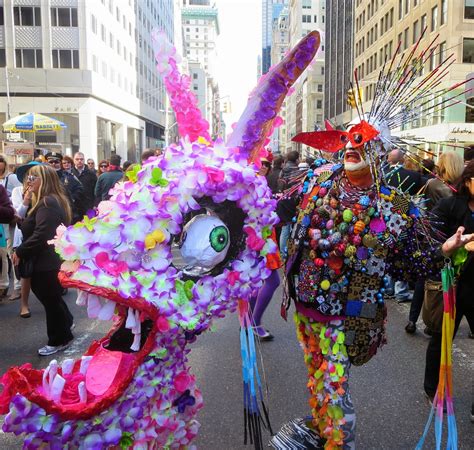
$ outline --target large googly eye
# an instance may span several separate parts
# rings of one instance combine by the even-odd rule
[[[183,271],[191,275],[201,275],[211,270],[225,259],[230,245],[230,233],[228,227],[218,217],[204,214],[201,214],[194,217],[185,225],[181,236],[180,249],[180,253],[182,260]]]
[[[358,133],[354,133],[352,136],[353,141],[357,144],[361,144],[363,142],[363,138],[362,134]]]

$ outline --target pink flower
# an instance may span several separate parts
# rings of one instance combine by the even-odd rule
[[[188,372],[184,371],[183,371],[179,373],[178,373],[174,379],[173,382],[175,388],[178,392],[183,393],[192,384],[193,378]]]
[[[95,257],[95,261],[97,266],[109,274],[117,277],[122,273],[128,270],[127,264],[123,261],[119,261],[115,262],[110,260],[108,253],[104,252],[99,252]]]
[[[225,175],[223,171],[222,170],[210,167],[205,167],[204,169],[208,176],[210,181],[216,183],[220,183],[224,181]]]
[[[228,273],[227,278],[228,281],[231,286],[234,286],[236,282],[240,279],[240,273],[236,271],[232,271]]]
[[[244,231],[248,234],[247,241],[246,241],[249,248],[253,249],[251,250],[259,251],[263,248],[265,244],[265,240],[258,236],[255,230],[251,227],[244,227]]]
[[[160,316],[157,321],[157,327],[160,332],[164,333],[170,330],[170,325],[168,321],[164,316]]]

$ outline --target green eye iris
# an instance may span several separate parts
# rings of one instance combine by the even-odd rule
[[[229,239],[229,234],[227,228],[223,226],[217,226],[211,231],[210,236],[210,243],[213,249],[217,252],[222,252],[226,247],[228,243]]]

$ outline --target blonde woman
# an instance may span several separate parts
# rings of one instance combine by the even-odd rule
[[[445,151],[440,155],[436,169],[438,176],[442,179],[432,178],[426,182],[424,193],[427,200],[426,205],[427,209],[433,209],[441,199],[453,196],[453,190],[447,185],[455,186],[461,178],[464,168],[464,161],[463,156],[454,151]],[[422,308],[424,297],[424,279],[419,279],[415,284],[414,295],[410,306],[409,319],[405,329],[408,334],[414,334],[416,331],[416,323]],[[426,328],[425,333],[431,336],[431,330]]]
[[[55,169],[47,165],[37,165],[30,168],[27,175],[27,184],[32,193],[31,207],[21,226],[23,241],[13,254],[13,264],[19,267],[20,276],[24,278],[31,277],[31,288],[33,292],[45,308],[48,340],[48,344],[38,350],[39,356],[47,356],[62,350],[68,347],[73,338],[71,331],[74,319],[62,297],[62,288],[58,280],[58,275],[61,263],[59,256],[55,252],[53,246],[47,243],[55,236],[57,227],[62,224],[68,225],[71,220],[71,210],[67,198]]]
[[[463,173],[464,167],[464,160],[462,155],[454,151],[444,151],[439,158],[436,171],[441,180],[434,178],[427,181],[426,188],[424,194],[429,201],[426,206],[431,209],[437,204],[440,199],[453,195],[453,190],[447,185],[455,186]]]

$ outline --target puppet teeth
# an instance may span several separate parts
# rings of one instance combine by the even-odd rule
[[[104,305],[102,306],[98,315],[98,319],[101,320],[107,321],[111,320],[114,314],[115,310],[115,302],[106,300]]]
[[[78,386],[78,392],[79,398],[81,403],[85,403],[87,400],[87,393],[86,386],[84,381],[81,381]]]
[[[67,374],[71,374],[74,366],[74,360],[69,358],[65,360],[64,360],[61,366],[63,375]]]
[[[90,295],[88,296],[88,300],[87,307],[88,317],[96,319],[98,316],[102,307],[99,297],[95,295]]]
[[[43,389],[44,393],[48,398],[50,394],[50,392],[48,378],[50,370],[50,366],[46,367],[43,373],[42,384]]]
[[[51,387],[58,370],[58,363],[55,359],[50,362],[48,367],[49,369],[49,386]]]
[[[87,292],[83,291],[79,291],[79,293],[76,300],[76,304],[79,306],[85,306],[87,303],[89,294]]]
[[[125,325],[125,328],[130,329],[132,329],[136,327],[136,317],[135,312],[132,308],[128,308],[127,317]]]
[[[130,348],[133,351],[138,351],[140,350],[141,334],[142,333],[135,333],[134,331],[134,337],[133,342]]]
[[[61,397],[66,381],[61,375],[57,374],[56,375],[51,386],[51,399],[56,403],[60,403]]]
[[[92,356],[82,356],[81,360],[80,369],[80,373],[83,373],[81,374],[86,375],[91,359],[92,361]]]

